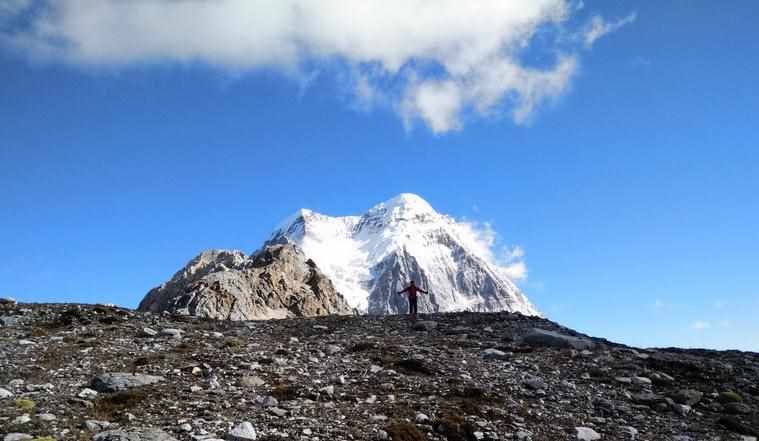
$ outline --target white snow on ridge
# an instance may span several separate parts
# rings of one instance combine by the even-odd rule
[[[417,265],[424,275],[433,298],[426,297],[421,308],[443,311],[476,310],[509,310],[531,315],[540,314],[495,262],[488,243],[477,237],[468,224],[456,222],[453,218],[438,213],[422,198],[413,194],[405,193],[373,207],[360,216],[331,217],[308,210],[300,210],[281,224],[273,234],[272,239],[285,238],[297,244],[332,281],[351,306],[363,312],[367,312],[373,283],[384,275],[374,273],[380,264],[389,257],[399,259],[404,269]],[[386,291],[399,290],[404,282],[396,277]],[[487,295],[472,287],[488,289]],[[413,257],[414,262],[408,261],[407,255]]]

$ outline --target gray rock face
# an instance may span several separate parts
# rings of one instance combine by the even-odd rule
[[[304,254],[292,244],[275,244],[266,247],[250,256],[238,251],[212,250],[203,252],[165,283],[149,292],[139,305],[141,311],[159,312],[166,311],[216,319],[246,320],[341,314],[350,314],[352,311],[343,298],[335,289],[331,281],[319,270],[314,262],[306,258]]]
[[[103,392],[118,392],[133,387],[143,386],[157,383],[164,380],[164,377],[140,374],[120,373],[107,373],[97,376],[92,382],[92,386],[96,391]]]
[[[536,328],[531,332],[523,337],[523,343],[534,346],[562,348],[581,350],[592,349],[595,347],[595,343],[590,340],[566,335],[551,331]]]

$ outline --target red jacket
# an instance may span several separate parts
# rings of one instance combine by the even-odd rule
[[[416,298],[418,293],[422,292],[420,293],[428,294],[428,292],[419,288],[415,285],[411,285],[406,288],[398,293],[399,294],[403,294],[401,293],[407,292],[409,298]]]

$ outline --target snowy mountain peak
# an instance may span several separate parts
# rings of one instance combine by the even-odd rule
[[[488,311],[512,311],[532,315],[539,314],[535,308],[508,277],[507,272],[493,260],[489,246],[473,233],[470,225],[457,222],[451,217],[437,213],[422,197],[409,193],[403,193],[389,200],[376,205],[360,216],[333,217],[308,210],[300,210],[283,222],[273,233],[271,242],[293,242],[321,268],[352,307],[364,312],[380,314],[404,311],[406,301],[396,294],[411,278],[430,291],[430,295],[420,299],[420,311],[458,311],[465,310]]]

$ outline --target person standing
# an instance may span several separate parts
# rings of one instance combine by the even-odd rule
[[[417,306],[417,301],[418,293],[428,294],[428,292],[416,286],[414,281],[412,279],[408,287],[401,291],[397,292],[398,295],[405,293],[407,294],[409,305],[408,313],[412,318],[416,317],[418,307]]]

